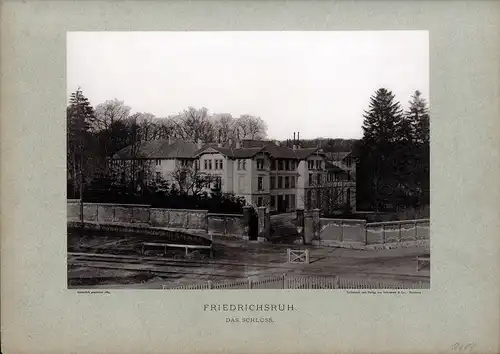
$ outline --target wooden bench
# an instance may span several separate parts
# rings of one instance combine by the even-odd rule
[[[145,248],[145,246],[158,247],[164,247],[164,252],[166,255],[166,251],[167,247],[170,248],[184,248],[186,256],[188,255],[189,249],[206,249],[210,250],[210,257],[213,257],[213,251],[212,246],[196,245],[171,244],[167,243],[143,242],[142,247],[142,254],[144,254]]]
[[[420,267],[421,263],[425,263],[430,264],[430,256],[431,255],[427,254],[422,256],[417,256],[417,271],[419,271],[423,268]]]

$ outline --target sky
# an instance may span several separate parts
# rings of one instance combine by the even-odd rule
[[[319,137],[340,138],[362,138],[363,112],[368,109],[369,99],[377,89],[384,87],[392,91],[405,109],[416,89],[429,101],[429,44],[427,31],[405,31],[257,32],[205,32],[69,32],[67,36],[67,97],[79,87],[94,107],[107,100],[119,99],[132,108],[131,112],[149,112],[160,118],[174,115],[189,107],[206,107],[212,113],[229,113],[236,117],[243,114],[258,116],[268,124],[268,138],[279,139],[293,138],[293,132],[300,132],[300,138],[310,139]]]

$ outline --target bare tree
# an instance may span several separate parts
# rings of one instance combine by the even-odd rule
[[[212,119],[214,129],[217,135],[217,141],[223,144],[227,144],[230,140],[235,138],[234,131],[235,133],[235,120],[231,114],[225,113],[219,114],[213,114]]]
[[[96,106],[95,111],[95,118],[90,127],[95,131],[107,130],[111,127],[114,122],[126,120],[129,117],[131,108],[125,105],[123,101],[119,101],[119,99],[109,100]]]
[[[191,107],[171,119],[175,127],[175,136],[186,141],[190,141],[194,143],[198,142],[200,140],[204,142],[213,142],[216,136],[214,127],[206,108],[198,109]]]
[[[235,126],[235,132],[236,138],[240,140],[247,139],[256,140],[265,139],[267,135],[267,125],[260,117],[256,117],[249,115],[243,115],[236,119]]]
[[[138,126],[140,132],[140,136],[141,140],[146,141],[154,140],[155,136],[155,125],[153,121],[156,117],[151,113],[134,113],[135,118],[135,122]]]
[[[191,165],[186,165],[182,166],[177,166],[175,170],[170,174],[172,180],[175,186],[179,188],[179,192],[182,194],[187,194],[195,196],[198,196],[211,187],[214,183],[218,181],[218,177],[210,174],[200,172],[200,170]]]

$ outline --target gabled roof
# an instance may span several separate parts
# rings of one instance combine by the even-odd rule
[[[341,161],[343,160],[350,155],[351,155],[352,152],[350,151],[346,152],[333,152],[327,153],[327,157],[329,160],[336,161]]]
[[[224,155],[229,158],[250,158],[254,156],[263,150],[263,147],[245,148],[241,148],[237,149],[230,147],[220,147],[216,145],[208,145],[196,151],[194,154],[195,157],[199,156],[205,153],[208,153],[212,151],[216,151]]]
[[[325,167],[328,172],[342,173],[346,173],[347,175],[347,171],[335,165],[330,162],[327,161],[325,164]]]
[[[153,141],[140,141],[135,147],[129,146],[119,151],[113,155],[113,159],[138,159],[143,158],[156,159],[165,159],[184,158],[186,159],[193,158],[195,152],[197,148],[196,144],[180,140],[178,140],[172,143],[167,140],[155,140]]]
[[[319,148],[301,148],[295,149],[277,145],[270,141],[246,141],[250,147],[246,147],[236,148],[235,146],[227,147],[223,147],[215,143],[205,144],[202,148],[198,148],[197,144],[180,140],[171,143],[167,140],[155,140],[153,141],[143,141],[137,144],[134,149],[130,145],[113,155],[113,159],[169,159],[182,158],[186,159],[195,158],[205,153],[216,151],[229,158],[238,159],[251,158],[260,153],[264,153],[269,154],[272,158],[287,159],[294,159],[303,160],[314,154],[325,155]]]

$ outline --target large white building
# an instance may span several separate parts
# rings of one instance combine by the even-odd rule
[[[355,210],[355,183],[353,178],[350,182],[346,176],[350,176],[349,170],[328,162],[326,154],[319,148],[302,148],[296,145],[292,147],[280,146],[270,141],[244,141],[226,146],[219,144],[195,144],[183,141],[156,140],[158,141],[142,142],[135,147],[130,146],[116,153],[112,158],[112,166],[121,166],[117,171],[123,175],[117,177],[127,179],[126,173],[135,173],[138,179],[146,183],[156,180],[163,179],[172,183],[180,183],[179,174],[185,173],[188,179],[194,173],[200,176],[210,176],[211,187],[217,186],[224,193],[230,193],[244,198],[247,204],[258,206],[268,206],[271,211],[286,212],[301,208],[308,209],[313,208],[330,209],[340,203],[346,203]],[[330,203],[334,198],[337,203]]]

